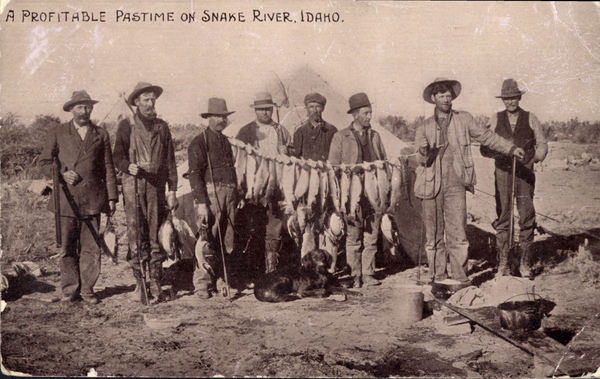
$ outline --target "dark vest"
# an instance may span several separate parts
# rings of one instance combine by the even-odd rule
[[[512,132],[508,116],[508,111],[505,110],[497,114],[497,124],[495,133],[508,140],[518,147],[522,148],[525,152],[525,157],[522,162],[530,162],[535,154],[536,141],[534,132],[529,123],[529,113],[521,109],[514,132]],[[509,172],[511,171],[512,157],[503,156],[495,159],[496,167]],[[518,163],[517,168],[525,168],[521,163]]]

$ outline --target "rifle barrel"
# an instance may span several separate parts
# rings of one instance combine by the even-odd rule
[[[58,248],[62,247],[62,234],[61,223],[60,200],[60,189],[59,172],[58,161],[55,156],[53,166],[53,187],[54,205],[56,240],[56,245]]]

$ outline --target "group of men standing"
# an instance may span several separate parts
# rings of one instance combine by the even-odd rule
[[[159,246],[158,231],[169,212],[177,208],[177,173],[172,137],[167,123],[156,116],[155,104],[163,89],[141,81],[126,100],[132,113],[119,120],[113,154],[107,132],[89,121],[95,103],[85,91],[76,91],[62,109],[73,114],[73,119],[51,131],[39,161],[48,169],[57,163],[61,179],[61,219],[62,227],[61,288],[65,300],[72,301],[80,298],[92,304],[98,303],[92,289],[100,274],[100,251],[98,237],[100,213],[114,214],[118,200],[115,167],[123,173],[123,199],[127,222],[129,243],[127,257],[137,284],[133,299],[139,300],[145,283],[146,261],[152,299],[156,302],[166,300],[161,288],[162,262],[167,258]],[[508,203],[507,181],[513,155],[519,159],[516,190],[520,215],[522,256],[521,274],[526,275],[535,219],[532,200],[534,181],[532,164],[545,158],[547,147],[536,117],[517,107],[522,94],[512,80],[505,81],[501,96],[508,109],[497,114],[489,128],[478,125],[469,113],[452,109],[452,101],[460,94],[461,84],[455,80],[437,79],[424,89],[423,100],[435,104],[434,115],[418,127],[416,134],[417,157],[420,164],[416,171],[415,195],[423,200],[423,216],[426,232],[426,251],[433,281],[442,282],[450,276],[464,285],[470,285],[467,275],[466,189],[473,191],[476,182],[470,147],[472,139],[490,148],[485,154],[496,158],[496,181],[499,219],[495,221],[500,257],[499,275],[508,275],[507,260],[509,248],[506,244]],[[194,273],[195,294],[200,298],[208,298],[223,267],[222,257],[233,252],[236,217],[246,202],[239,192],[233,153],[229,140],[222,132],[229,124],[226,100],[219,98],[209,98],[207,112],[200,114],[209,123],[188,146],[189,172],[197,224],[210,248],[204,249]],[[253,105],[257,118],[239,130],[237,139],[271,156],[281,154],[339,165],[352,165],[388,159],[380,135],[371,128],[372,104],[365,92],[350,96],[348,113],[354,118],[348,127],[339,131],[321,117],[328,99],[317,93],[307,94],[304,101],[308,119],[291,136],[284,126],[272,119],[275,104],[269,92],[256,93]],[[347,218],[346,256],[353,280],[352,287],[373,286],[381,284],[375,277],[375,257],[381,218],[364,196],[355,216]],[[264,252],[264,273],[276,270],[283,244],[284,224],[283,194],[276,188],[265,201],[253,205],[265,215]],[[323,213],[327,210],[311,213],[303,239],[301,254],[324,245]]]

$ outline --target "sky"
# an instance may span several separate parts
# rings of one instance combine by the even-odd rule
[[[162,86],[165,91],[157,103],[158,114],[171,124],[201,123],[200,113],[205,112],[208,98],[214,96],[226,98],[234,123],[247,123],[254,118],[250,105],[256,92],[272,88],[277,78],[286,86],[300,69],[310,68],[346,99],[356,92],[365,92],[374,104],[374,116],[399,115],[408,120],[432,114],[433,106],[422,100],[423,89],[437,77],[460,80],[463,91],[454,102],[454,108],[488,116],[504,107],[498,96],[504,79],[513,77],[526,92],[520,104],[523,108],[535,113],[541,121],[565,121],[575,117],[593,122],[600,119],[600,5],[589,2],[484,2],[222,1],[168,1],[147,3],[138,1],[2,1],[0,24],[0,114],[15,113],[27,124],[38,114],[52,114],[66,121],[72,116],[61,108],[75,90],[86,89],[93,99],[99,100],[92,117],[97,120],[115,120],[119,113],[128,112],[119,96],[130,93],[139,80]],[[116,14],[133,16],[133,12],[172,13],[174,21],[125,21]],[[255,21],[252,14],[258,11],[263,15],[287,12],[289,22]],[[201,18],[205,11],[236,16],[236,21],[203,22]],[[310,14],[330,15],[331,22],[301,22]],[[82,21],[82,11],[100,20],[100,12],[104,12],[104,21]],[[181,17],[195,12],[195,22],[182,21]],[[52,20],[40,21],[41,15],[55,12]],[[58,20],[60,12],[69,12],[68,21]],[[80,21],[72,21],[74,12],[79,14]],[[334,110],[325,108],[324,119]],[[245,22],[239,22],[239,13],[244,15]],[[38,13],[37,21],[30,15]]]

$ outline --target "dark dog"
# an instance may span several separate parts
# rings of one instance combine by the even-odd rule
[[[325,297],[334,292],[340,292],[361,295],[347,290],[332,286],[333,278],[328,272],[331,262],[331,257],[326,251],[317,249],[306,254],[301,261],[303,265],[299,268],[293,267],[273,272],[266,275],[255,285],[254,292],[255,296],[259,301],[268,302],[283,302],[290,301],[305,297]]]

